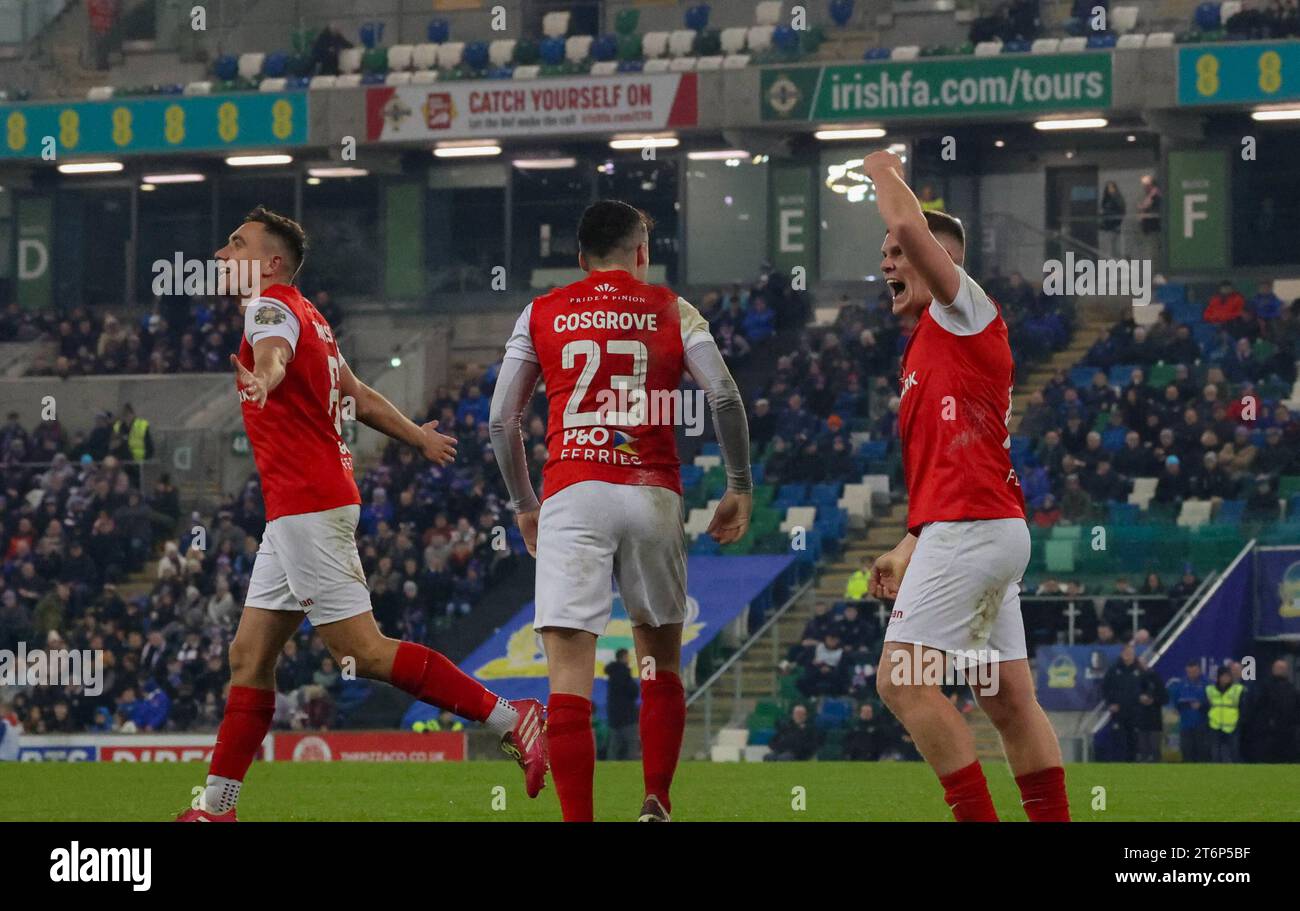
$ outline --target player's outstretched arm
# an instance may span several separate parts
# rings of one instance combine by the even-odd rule
[[[355,415],[357,420],[397,441],[415,447],[426,458],[440,465],[445,465],[454,461],[456,454],[456,439],[437,432],[438,421],[432,421],[419,426],[404,415],[384,396],[355,377],[347,363],[343,362],[340,368],[340,391],[345,396],[350,396],[355,403]]]
[[[864,170],[876,187],[878,208],[889,232],[898,243],[908,260],[917,268],[936,299],[945,305],[951,304],[960,290],[960,278],[951,257],[930,231],[919,202],[902,177],[903,165],[897,155],[888,151],[878,151],[865,158]]]
[[[749,434],[743,399],[712,337],[708,337],[685,350],[685,366],[690,376],[704,392],[712,410],[715,432],[722,454],[728,481],[728,488],[707,530],[710,535],[721,544],[731,543],[743,537],[747,530],[752,512],[752,483]]]
[[[490,409],[489,432],[494,454],[510,497],[509,508],[516,512],[516,520],[530,553],[535,556],[539,504],[529,475],[522,431],[522,417],[540,376],[540,365],[534,361],[506,356],[499,372]]]
[[[281,337],[267,337],[253,344],[254,368],[251,372],[232,353],[230,360],[236,371],[240,390],[245,400],[265,408],[266,399],[284,379],[287,364],[293,355],[293,350],[288,341]]]

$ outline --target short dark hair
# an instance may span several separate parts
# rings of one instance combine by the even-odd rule
[[[274,212],[263,205],[258,205],[244,217],[244,223],[254,222],[263,225],[267,231],[283,243],[291,255],[294,273],[304,262],[308,244],[306,232],[301,225],[292,219]]]
[[[962,222],[956,217],[945,212],[934,210],[925,210],[923,214],[930,232],[937,237],[944,235],[948,236],[956,240],[964,250],[965,244],[965,231]]]
[[[600,200],[587,208],[584,212],[578,228],[579,251],[586,255],[602,259],[614,250],[628,245],[637,230],[643,228],[648,235],[653,228],[653,221],[646,213],[627,203],[617,200]]]

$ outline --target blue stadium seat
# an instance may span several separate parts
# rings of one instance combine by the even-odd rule
[[[751,465],[751,470],[752,480],[754,484],[761,484],[765,483],[765,466],[761,463],[756,463]]]
[[[643,71],[644,67],[644,60],[625,60],[620,62],[618,66],[618,72],[623,73],[639,73]]]
[[[874,47],[867,49],[864,55],[864,59],[870,61],[878,61],[891,59],[892,49],[887,47]]]
[[[722,451],[720,445],[716,442],[710,442],[702,444],[700,451],[700,455],[711,456],[722,456]]]
[[[1031,49],[1031,42],[1024,40],[1014,39],[1004,43],[1002,49],[1002,53],[1028,53]]]
[[[426,34],[429,43],[438,44],[444,43],[448,41],[450,37],[450,25],[448,21],[444,19],[434,19],[429,22],[427,27]]]
[[[1288,500],[1286,517],[1288,521],[1293,521],[1300,517],[1300,494],[1295,494]]]
[[[876,461],[885,459],[888,454],[889,440],[869,440],[861,445],[858,451],[858,455],[870,461]]]
[[[838,483],[814,484],[809,494],[812,505],[818,506],[820,512],[821,508],[835,509],[841,496],[842,485]]]
[[[690,548],[690,553],[698,555],[720,555],[720,544],[707,534],[701,534],[695,539]]]
[[[749,731],[748,745],[766,745],[770,743],[773,738],[775,733],[774,729],[768,728]]]
[[[1141,510],[1137,505],[1125,502],[1110,502],[1108,508],[1108,521],[1111,526],[1121,527],[1134,526],[1139,522]]]
[[[1140,365],[1116,365],[1111,367],[1108,373],[1108,383],[1113,386],[1123,387],[1128,385],[1131,380],[1132,371]]]
[[[1068,377],[1072,386],[1080,389],[1088,387],[1091,383],[1093,375],[1097,372],[1097,368],[1084,365],[1071,367]]]
[[[1087,47],[1090,49],[1111,49],[1115,47],[1117,43],[1117,37],[1114,33],[1092,34],[1087,41]]]
[[[1194,14],[1194,21],[1197,28],[1202,31],[1217,31],[1221,26],[1221,7],[1219,2],[1203,2],[1196,7]]]
[[[1102,444],[1103,448],[1110,452],[1117,452],[1123,448],[1125,444],[1125,438],[1129,428],[1126,426],[1108,427],[1102,431]]]
[[[1168,283],[1156,286],[1154,295],[1155,300],[1167,306],[1187,303],[1187,293],[1185,285],[1177,283]]]
[[[782,484],[778,490],[777,499],[797,505],[807,504],[808,500],[808,486],[804,484]]]
[[[815,721],[816,727],[830,729],[843,727],[849,722],[853,712],[853,700],[846,697],[830,697],[823,699],[818,709]]]
[[[683,487],[688,488],[693,487],[699,483],[703,478],[704,472],[700,466],[692,464],[683,464],[681,467],[681,478]]]
[[[1223,500],[1220,505],[1214,517],[1214,523],[1236,525],[1241,523],[1244,514],[1245,502],[1241,500]]]

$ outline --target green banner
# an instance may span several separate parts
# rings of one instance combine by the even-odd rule
[[[781,164],[772,166],[770,170],[769,242],[770,258],[775,268],[793,277],[795,268],[803,268],[807,283],[817,281],[818,246],[817,187],[813,167]]]
[[[1168,226],[1168,265],[1171,271],[1222,269],[1229,265],[1228,245],[1229,207],[1227,154],[1221,150],[1204,151],[1170,151],[1167,162],[1169,189],[1167,196]]]
[[[1037,56],[1021,54],[990,57],[935,58],[907,61],[763,70],[762,75],[762,119],[828,121],[946,115],[1001,114],[1028,112],[1061,112],[1084,109],[1106,110],[1112,100],[1112,56],[1108,52]]]
[[[308,131],[308,92],[287,92],[129,99],[61,104],[23,104],[0,106],[0,117],[4,125],[4,141],[0,143],[0,158],[32,158],[53,153],[57,159],[88,154],[130,154],[205,149],[226,149],[306,144]]]
[[[53,200],[51,196],[39,197],[23,197],[18,201],[15,275],[18,301],[21,306],[28,309],[46,308],[52,305],[52,281],[51,260],[53,245]]]
[[[423,182],[392,182],[384,187],[384,207],[383,211],[386,260],[385,277],[385,294],[390,299],[416,299],[423,295],[425,288],[425,204],[426,193]]]

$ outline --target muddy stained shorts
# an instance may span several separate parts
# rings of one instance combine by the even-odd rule
[[[597,635],[603,634],[611,616],[613,596],[611,581],[616,582],[632,625],[658,626],[686,621],[686,560],[682,496],[664,487],[585,481],[568,486],[545,500],[540,511],[537,550],[535,629],[555,627],[585,630]]]
[[[1020,601],[1020,584],[1030,557],[1030,537],[1026,522],[1020,518],[1003,519],[929,523],[922,528],[913,556],[904,574],[885,635],[885,641],[920,644],[952,653],[997,652],[996,657],[987,660],[1006,661],[1028,657]]]

